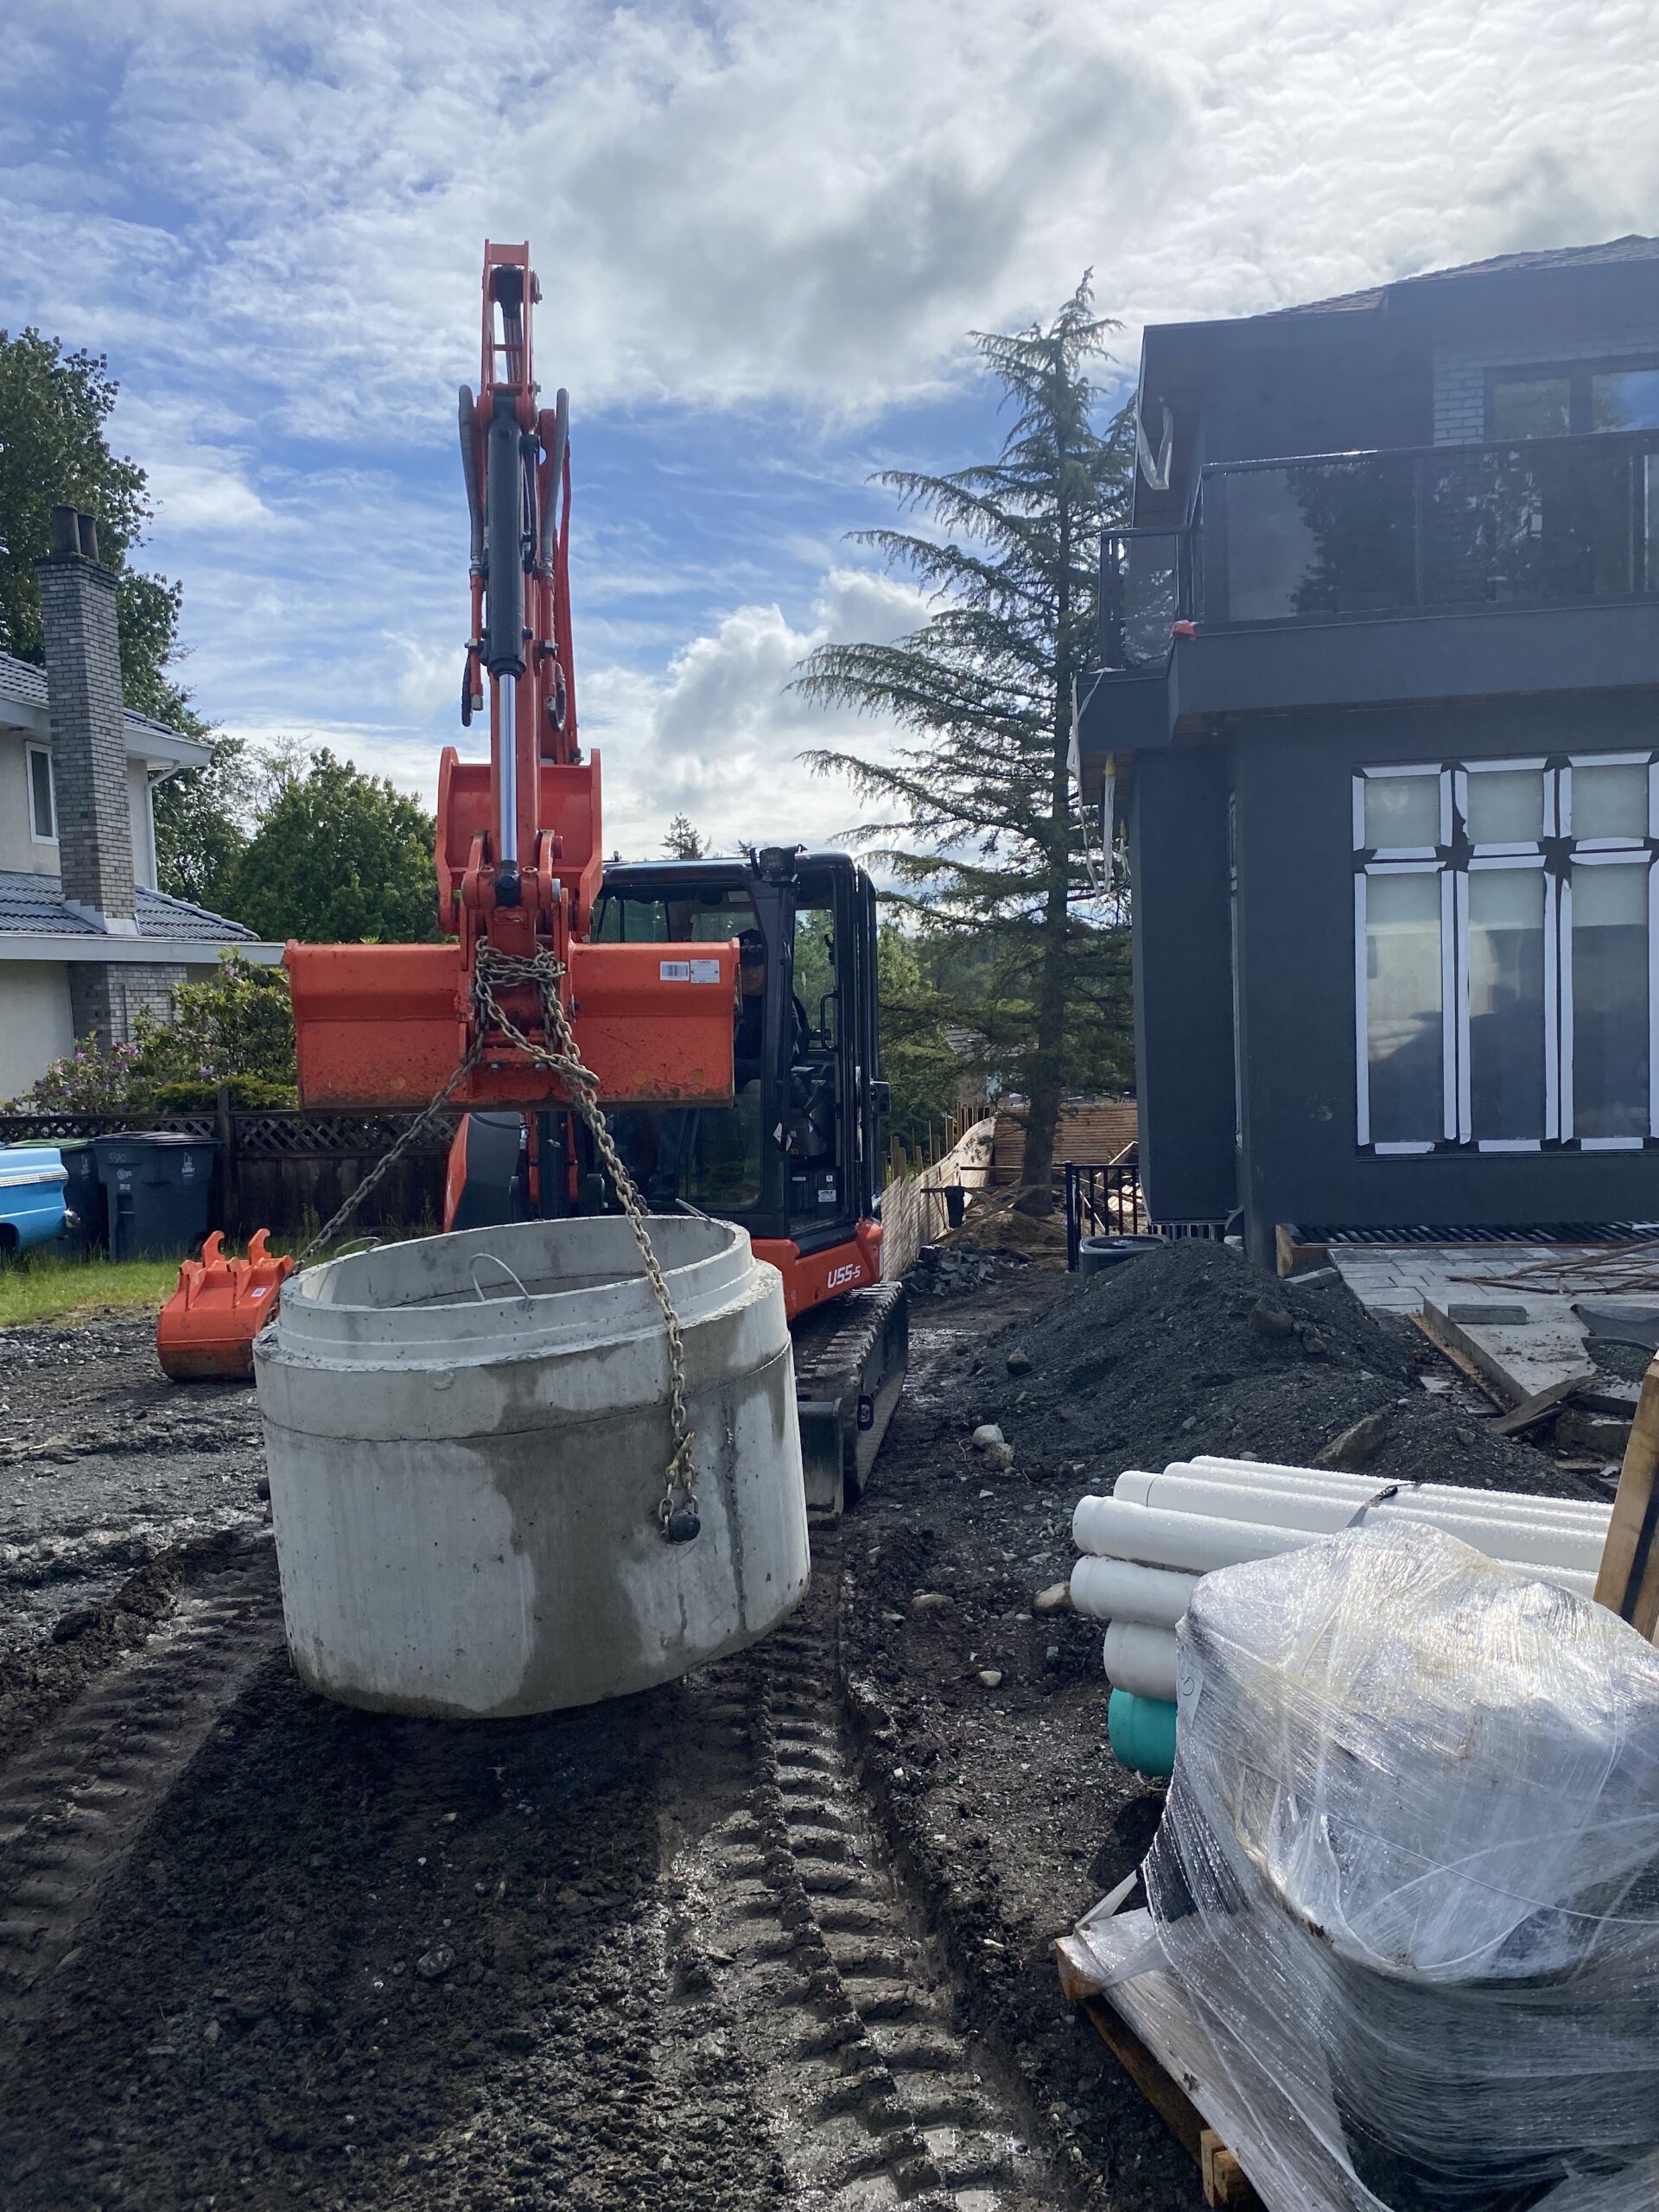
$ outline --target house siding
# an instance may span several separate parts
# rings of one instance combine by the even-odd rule
[[[0,1098],[10,1098],[29,1088],[54,1061],[73,1049],[74,1035],[67,968],[60,963],[0,961]]]

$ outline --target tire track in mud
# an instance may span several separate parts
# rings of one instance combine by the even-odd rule
[[[755,1651],[721,1675],[741,1697],[750,1769],[740,1799],[679,1861],[677,1872],[703,1905],[699,1924],[705,1951],[745,2018],[748,2059],[757,2067],[773,2113],[776,2146],[808,2203],[829,2212],[868,2212],[907,2201],[973,2212],[1033,2212],[1062,2198],[1046,2161],[1029,2146],[1024,2099],[1006,2085],[995,2059],[957,2024],[957,1989],[890,1856],[859,1778],[846,1727],[839,1671],[840,1527],[822,1522],[814,1527],[814,1585],[801,1609]]]
[[[76,1935],[215,1724],[281,1640],[281,1612],[274,1552],[268,1548],[202,1577],[181,1594],[167,1618],[137,1652],[118,1661],[0,1777],[0,2044],[26,2019],[44,1985],[71,1955]]]

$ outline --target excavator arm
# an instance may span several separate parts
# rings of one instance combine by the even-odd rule
[[[446,747],[440,766],[435,861],[441,944],[415,946],[289,944],[302,1103],[317,1108],[406,1108],[424,1105],[473,1059],[454,1096],[458,1104],[544,1106],[565,1101],[563,1082],[479,1007],[490,1002],[533,1046],[550,1046],[537,983],[506,982],[486,1003],[474,988],[480,971],[523,976],[527,961],[552,974],[579,1052],[607,1103],[690,1104],[732,1099],[737,944],[601,944],[588,941],[603,868],[600,755],[583,754],[578,741],[569,578],[571,473],[568,395],[543,408],[533,368],[533,314],[542,293],[525,245],[485,245],[480,389],[460,391],[460,438],[468,514],[471,622],[461,674],[461,722],[488,715],[488,760],[465,760]]]

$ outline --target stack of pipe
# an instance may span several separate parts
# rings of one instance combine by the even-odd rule
[[[1211,1457],[1172,1464],[1161,1475],[1130,1470],[1119,1477],[1109,1497],[1084,1497],[1074,1511],[1073,1539],[1080,1553],[1069,1587],[1076,1611],[1106,1623],[1103,1666],[1115,1690],[1167,1701],[1176,1695],[1176,1628],[1199,1576],[1213,1569],[1294,1548],[1348,1527],[1363,1507],[1365,1519],[1426,1521],[1491,1557],[1592,1597],[1611,1515],[1611,1505],[1433,1484],[1392,1483],[1359,1475]]]

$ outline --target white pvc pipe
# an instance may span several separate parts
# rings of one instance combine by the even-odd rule
[[[1319,1541],[1331,1531],[1301,1526],[1252,1522],[1141,1505],[1113,1497],[1085,1497],[1074,1513],[1073,1533],[1080,1548],[1103,1557],[1201,1574],[1248,1560],[1270,1556]],[[1524,1546],[1534,1540],[1472,1527],[1452,1531],[1502,1564],[1540,1573],[1561,1586],[1593,1595],[1595,1575],[1586,1568],[1498,1553],[1492,1548],[1498,1541]],[[1411,1522],[1413,1516],[1395,1511],[1390,1516],[1396,1522]],[[1379,1508],[1370,1519],[1389,1518],[1389,1508]]]
[[[1079,1551],[1201,1573],[1247,1559],[1268,1556],[1317,1541],[1315,1535],[1285,1525],[1271,1526],[1150,1508],[1112,1497],[1084,1497],[1073,1513],[1073,1539]]]
[[[1509,1511],[1507,1499],[1497,1493],[1466,1492],[1454,1501],[1426,1498],[1419,1492],[1402,1489],[1396,1497],[1368,1506],[1366,1522],[1409,1520],[1433,1525],[1497,1558],[1535,1567],[1598,1570],[1605,1541],[1605,1531],[1538,1521]],[[1115,1498],[1157,1509],[1329,1534],[1341,1532],[1366,1503],[1343,1493],[1325,1494],[1311,1485],[1300,1489],[1265,1484],[1253,1491],[1205,1477],[1171,1473],[1157,1476],[1122,1477],[1114,1491]]]
[[[1175,1700],[1178,1644],[1174,1630],[1130,1622],[1114,1622],[1105,1631],[1103,1652],[1105,1673],[1115,1688],[1144,1697],[1172,1701]]]
[[[1086,1617],[1104,1620],[1128,1620],[1173,1629],[1185,1611],[1198,1580],[1196,1575],[1138,1565],[1126,1560],[1087,1554],[1077,1559],[1071,1573],[1069,1593],[1073,1609]]]
[[[1165,1472],[1198,1475],[1247,1487],[1266,1479],[1278,1485],[1313,1484],[1340,1490],[1358,1498],[1373,1493],[1382,1483],[1376,1476],[1201,1455],[1191,1461],[1170,1463]],[[1610,1517],[1611,1505],[1599,1501],[1539,1497],[1503,1491],[1473,1491],[1470,1486],[1423,1482],[1413,1486],[1417,1495],[1452,1502],[1474,1495],[1498,1498],[1516,1513],[1581,1524],[1593,1524],[1605,1531]]]

